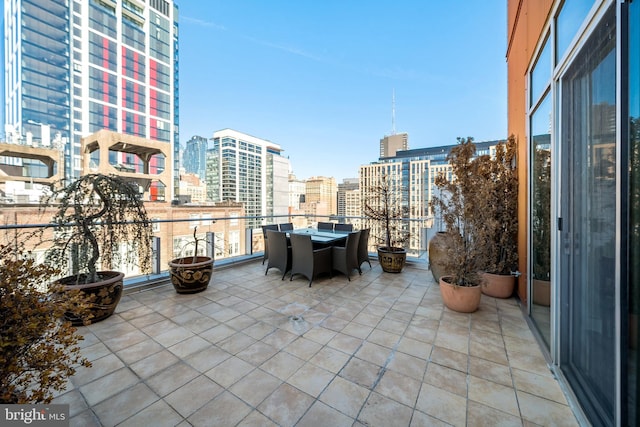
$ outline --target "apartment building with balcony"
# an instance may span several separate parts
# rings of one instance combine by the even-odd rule
[[[4,126],[7,142],[28,145],[48,144],[50,140],[59,141],[64,160],[55,166],[63,177],[78,177],[82,168],[82,138],[104,129],[151,140],[164,144],[173,152],[174,163],[166,168],[171,172],[171,182],[165,183],[171,194],[177,189],[179,152],[178,139],[178,9],[172,0],[91,0],[85,1],[52,0],[44,2],[24,0],[4,0]],[[13,152],[0,160],[4,164],[21,167],[28,172],[41,167],[42,159]]]
[[[508,0],[508,132],[518,140],[519,200],[519,271],[518,293],[532,327],[537,333],[551,368],[564,385],[581,423],[585,425],[638,426],[638,314],[640,310],[640,135],[638,131],[640,112],[640,7],[639,1],[577,0]]]

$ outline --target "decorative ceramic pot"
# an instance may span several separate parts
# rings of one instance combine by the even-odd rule
[[[84,319],[70,312],[65,313],[65,318],[70,321],[75,325],[91,324],[105,319],[111,316],[114,312],[123,292],[123,283],[124,273],[115,271],[101,271],[97,274],[102,280],[98,282],[85,284],[76,284],[78,275],[69,276],[55,281],[63,286],[65,290],[72,290],[79,289],[85,294],[89,296],[91,305],[89,318]]]
[[[194,293],[202,291],[207,288],[212,275],[214,260],[212,257],[200,256],[195,257],[195,263],[193,256],[189,256],[172,260],[168,263],[171,281],[177,293]]]
[[[392,247],[391,248],[385,247],[378,247],[377,251],[378,253],[378,259],[383,271],[390,273],[400,273],[405,265],[406,259],[406,250],[402,248]]]
[[[478,309],[480,302],[482,293],[480,285],[468,286],[459,286],[451,284],[446,280],[451,280],[451,276],[441,276],[439,281],[441,296],[446,307],[452,310],[463,313],[470,313],[474,312]]]
[[[435,281],[438,282],[441,276],[447,273],[443,269],[443,265],[447,258],[448,242],[448,233],[444,232],[437,232],[430,240],[428,246],[428,252],[429,266]]]
[[[483,272],[479,274],[482,281],[481,290],[483,294],[497,298],[509,298],[513,293],[515,286],[515,277],[511,275],[502,275]]]

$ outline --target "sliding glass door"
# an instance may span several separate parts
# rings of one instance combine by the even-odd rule
[[[616,222],[616,52],[615,5],[604,16],[561,79],[560,141],[562,153],[560,172],[561,192],[559,229],[560,233],[560,280],[561,304],[559,308],[560,330],[560,366],[594,424],[610,425],[614,422],[616,363],[615,284]]]

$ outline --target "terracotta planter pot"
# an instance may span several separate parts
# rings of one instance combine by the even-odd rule
[[[196,293],[204,290],[207,288],[212,275],[214,259],[210,257],[202,256],[197,256],[193,263],[193,257],[189,256],[172,260],[168,263],[171,281],[177,293]]]
[[[450,276],[442,276],[439,281],[441,296],[446,307],[452,310],[463,313],[470,313],[474,312],[478,309],[482,295],[481,286],[477,285],[473,286],[458,286],[451,284],[446,281],[450,279]]]
[[[439,232],[430,239],[428,246],[428,252],[429,266],[435,281],[438,282],[441,276],[447,273],[443,269],[443,265],[447,258],[448,242],[449,244],[448,235],[446,232]]]
[[[497,298],[508,298],[512,296],[515,286],[515,277],[510,275],[503,275],[488,273],[480,273],[480,275],[482,282],[481,290],[483,294]]]
[[[79,289],[84,293],[90,296],[94,296],[91,305],[90,311],[91,317],[86,319],[82,318],[71,312],[65,313],[65,318],[75,325],[91,324],[105,319],[111,316],[114,312],[121,298],[123,290],[123,283],[124,273],[113,271],[101,271],[97,273],[103,280],[93,283],[76,285],[77,279],[77,275],[69,276],[56,281],[63,285],[65,290],[70,290]]]
[[[382,269],[386,272],[391,273],[400,273],[405,265],[406,259],[406,250],[401,248],[396,248],[378,247],[378,259]]]
[[[539,305],[549,307],[550,305],[550,281],[543,280],[533,279],[532,283],[533,303]]]

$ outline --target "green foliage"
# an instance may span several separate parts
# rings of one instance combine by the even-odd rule
[[[84,284],[98,281],[97,264],[100,259],[102,269],[109,269],[122,263],[139,266],[141,271],[146,272],[150,270],[152,229],[143,202],[137,189],[121,177],[115,175],[87,174],[68,184],[54,189],[50,195],[43,200],[43,211],[53,207],[57,210],[52,221],[52,226],[59,226],[54,231],[53,246],[47,253],[47,261],[51,264],[64,268],[69,264],[69,260],[73,259],[73,273],[77,275],[78,282]],[[124,253],[120,250],[123,244],[127,246]]]
[[[404,225],[402,220],[407,217],[409,212],[407,206],[403,205],[401,198],[402,191],[394,183],[390,176],[386,174],[382,174],[377,184],[367,189],[367,197],[364,203],[364,215],[368,218],[379,224],[379,229],[382,231],[383,237],[375,236],[388,250],[393,250],[393,248],[402,248],[404,243],[408,240],[409,234]]]
[[[50,278],[60,273],[57,269],[43,264],[38,264],[19,248],[14,245],[0,245],[0,403],[48,403],[52,400],[54,391],[64,390],[67,378],[75,373],[76,366],[91,367],[90,362],[81,355],[78,342],[83,339],[69,321],[64,321],[64,312],[71,310],[82,314],[88,305],[85,296],[79,292],[69,292],[61,293],[61,288],[54,285],[49,286]]]
[[[447,254],[443,268],[445,275],[453,277],[453,283],[462,286],[469,286],[479,283],[478,272],[485,271],[497,273],[507,272],[517,264],[517,176],[513,166],[516,150],[514,137],[497,146],[495,159],[487,155],[476,156],[476,147],[472,138],[458,138],[458,145],[452,149],[447,159],[451,167],[451,180],[444,172],[435,177],[435,184],[441,193],[432,198],[431,207],[436,213],[442,216],[448,235]]]

